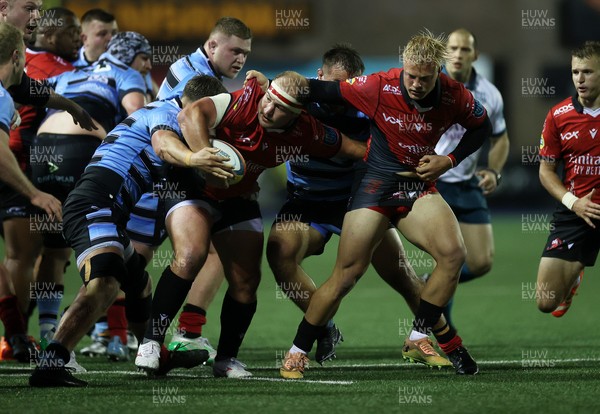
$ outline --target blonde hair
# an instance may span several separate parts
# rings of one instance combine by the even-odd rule
[[[404,62],[410,62],[416,65],[425,65],[432,64],[439,68],[443,66],[448,57],[446,46],[447,41],[447,37],[443,34],[436,36],[426,28],[425,30],[416,35],[411,38],[405,47],[402,54],[402,58]]]

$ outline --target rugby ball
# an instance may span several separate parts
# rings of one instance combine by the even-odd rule
[[[246,164],[244,159],[240,152],[232,145],[224,141],[217,139],[211,139],[211,145],[215,148],[219,149],[219,152],[215,155],[217,155],[229,158],[228,164],[233,165],[233,171],[234,177],[228,180],[229,185],[235,184],[241,181],[246,171]]]

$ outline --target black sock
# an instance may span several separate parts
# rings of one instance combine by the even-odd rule
[[[38,366],[43,369],[52,369],[63,368],[69,362],[70,358],[70,352],[60,343],[55,341],[51,341],[48,345],[44,351],[40,351],[41,357],[41,361]]]
[[[322,336],[327,326],[316,326],[308,323],[304,317],[298,327],[297,333],[294,339],[293,344],[298,348],[299,348],[309,354],[315,341]]]
[[[168,329],[184,301],[192,285],[193,281],[185,280],[174,274],[169,266],[164,271],[157,285],[152,303],[152,311],[150,320],[145,333],[145,338],[157,341],[162,344],[166,335]]]
[[[221,326],[221,332],[217,352],[217,360],[222,360],[237,357],[238,352],[244,337],[253,317],[257,307],[257,302],[246,304],[238,302],[227,293],[224,298],[220,316]]]
[[[452,326],[447,323],[442,327],[433,331],[433,332],[435,336],[438,343],[447,343],[451,341],[456,335],[456,331]]]
[[[421,298],[413,323],[413,328],[414,330],[427,335],[431,334],[433,330],[433,326],[437,323],[442,313],[443,308],[439,306],[430,303],[422,299]]]

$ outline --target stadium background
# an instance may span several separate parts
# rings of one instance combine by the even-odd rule
[[[553,201],[541,188],[537,175],[536,152],[543,120],[549,108],[572,93],[569,49],[586,39],[600,39],[600,1],[596,0],[396,1],[372,0],[364,3],[355,0],[247,1],[64,0],[44,2],[45,8],[63,4],[81,16],[87,9],[99,7],[116,14],[120,30],[136,30],[149,37],[154,49],[153,76],[160,83],[170,63],[201,46],[218,16],[230,15],[242,19],[254,32],[252,51],[244,69],[258,69],[271,76],[289,68],[311,76],[319,66],[321,53],[337,41],[349,42],[363,55],[369,73],[398,65],[399,50],[411,35],[426,27],[438,34],[463,26],[475,32],[483,55],[476,66],[493,80],[504,96],[511,151],[501,187],[490,200],[495,230],[496,256],[493,271],[482,279],[459,287],[454,321],[483,371],[475,378],[459,378],[451,372],[437,372],[399,362],[400,345],[413,319],[402,301],[370,270],[342,306],[336,320],[347,338],[338,350],[339,359],[324,368],[308,370],[305,382],[277,382],[277,364],[293,337],[300,314],[283,295],[264,262],[258,309],[239,356],[259,378],[253,381],[213,380],[207,368],[175,374],[165,381],[150,381],[134,371],[133,362],[117,365],[90,358],[77,358],[91,373],[84,377],[92,385],[86,390],[31,390],[26,385],[29,368],[10,363],[0,365],[0,412],[101,412],[117,409],[121,412],[249,412],[420,412],[427,410],[462,413],[469,412],[600,412],[596,389],[600,378],[600,358],[596,311],[597,270],[589,269],[571,312],[559,321],[535,309],[535,276],[540,252],[548,231]],[[262,183],[261,202],[266,220],[270,221],[282,201],[284,178],[281,171],[268,173]],[[319,283],[332,270],[338,240],[334,237],[323,255],[306,260],[306,270]],[[221,292],[210,309],[205,334],[216,346]],[[407,245],[407,257],[419,274],[434,266],[430,257]],[[156,253],[148,268],[156,280],[173,255],[167,245]],[[66,276],[65,304],[70,303],[81,282],[72,265]],[[226,84],[231,88],[241,85],[240,79]]]

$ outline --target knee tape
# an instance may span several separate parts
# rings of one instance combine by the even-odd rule
[[[113,277],[122,284],[127,272],[124,261],[123,261],[122,257],[115,253],[102,253],[85,260],[80,270],[80,275],[85,285],[89,284],[89,281],[96,278]]]

